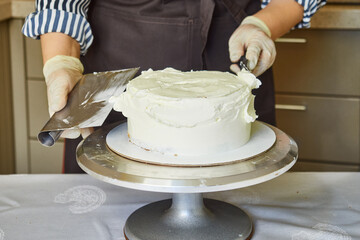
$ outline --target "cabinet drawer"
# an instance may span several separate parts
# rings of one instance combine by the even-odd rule
[[[275,88],[277,92],[288,93],[306,93],[343,95],[352,96],[360,96],[360,69],[359,65],[360,53],[360,31],[342,30],[296,30],[279,39],[287,39],[291,42],[276,42],[277,52],[277,56],[274,67]]]
[[[360,100],[352,98],[337,98],[319,97],[297,96],[283,95],[277,94],[276,101],[277,106],[282,108],[276,110],[277,124],[279,128],[294,138],[299,147],[299,159],[360,164],[359,156],[360,114]]]
[[[46,85],[44,81],[30,80],[28,82],[28,97],[29,119],[29,136],[35,138],[36,138],[39,132],[45,124],[49,119],[47,100]]]
[[[52,147],[45,147],[40,144],[37,140],[30,140],[30,173],[61,173],[62,171],[63,156],[63,152],[64,142],[59,142],[55,143]]]

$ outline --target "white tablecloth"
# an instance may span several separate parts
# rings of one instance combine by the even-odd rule
[[[84,174],[81,175],[0,175],[0,240],[21,240],[25,239],[40,240],[62,240],[123,239],[123,227],[127,217],[136,209],[150,202],[170,198],[170,194],[146,192],[122,188],[105,183]],[[243,189],[207,194],[206,197],[223,200],[240,207],[252,217],[255,229],[252,240],[341,240],[360,239],[360,173],[287,173],[271,181]]]

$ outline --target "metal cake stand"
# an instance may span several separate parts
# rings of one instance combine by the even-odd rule
[[[298,151],[295,141],[283,132],[275,127],[268,125],[276,134],[276,141],[270,149],[260,155],[250,158],[237,161],[226,165],[195,167],[185,167],[156,165],[127,159],[111,151],[106,145],[106,134],[119,123],[99,129],[79,144],[77,151],[77,161],[81,168],[90,175],[105,182],[124,187],[146,191],[174,193],[172,199],[152,203],[140,208],[130,215],[125,224],[124,231],[126,239],[131,240],[239,240],[250,239],[253,231],[253,227],[250,217],[243,211],[237,207],[224,202],[210,199],[203,199],[202,193],[229,190],[250,186],[267,181],[280,175],[290,169],[296,162]]]

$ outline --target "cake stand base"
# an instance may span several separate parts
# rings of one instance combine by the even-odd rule
[[[77,160],[81,168],[90,175],[102,181],[119,186],[146,191],[173,193],[173,199],[152,203],[137,210],[128,218],[124,228],[125,237],[129,240],[238,240],[250,239],[253,229],[250,218],[240,209],[230,204],[219,201],[202,198],[201,193],[223,191],[246,187],[264,182],[279,176],[288,170],[295,164],[298,154],[298,149],[296,144],[290,137],[280,130],[268,125],[274,132],[276,136],[276,140],[273,146],[265,152],[247,159],[241,159],[227,164],[210,166],[196,166],[192,167],[151,164],[140,161],[134,161],[116,154],[109,149],[106,143],[106,137],[108,133],[116,124],[96,131],[80,143],[77,149]]]
[[[221,201],[203,198],[201,193],[174,193],[172,199],[165,200],[152,203],[140,208],[130,215],[126,222],[124,229],[125,236],[127,240],[199,240],[246,240],[251,238],[253,227],[249,216],[243,211],[237,207]]]

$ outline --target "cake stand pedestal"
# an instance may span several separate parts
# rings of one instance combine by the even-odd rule
[[[231,240],[238,239],[249,239],[253,229],[251,221],[248,215],[239,208],[230,204],[224,202],[211,199],[203,199],[202,193],[174,193],[172,199],[151,203],[137,210],[128,218],[123,232],[128,240],[146,240],[150,239],[165,240],[182,240],[189,239],[204,240],[227,239]]]
[[[253,231],[252,223],[249,216],[243,211],[237,207],[224,202],[210,199],[203,199],[202,193],[229,190],[245,187],[267,181],[280,175],[292,167],[296,162],[298,151],[296,143],[282,131],[274,127],[268,125],[276,133],[276,141],[270,149],[259,155],[224,165],[197,167],[165,166],[145,163],[128,159],[114,153],[106,145],[106,134],[117,125],[112,125],[96,131],[78,145],[77,152],[77,158],[79,166],[90,175],[100,180],[119,186],[146,191],[174,193],[172,199],[151,203],[137,210],[128,218],[124,228],[125,237],[129,240],[178,240],[182,239],[191,240],[241,240],[250,239]]]

